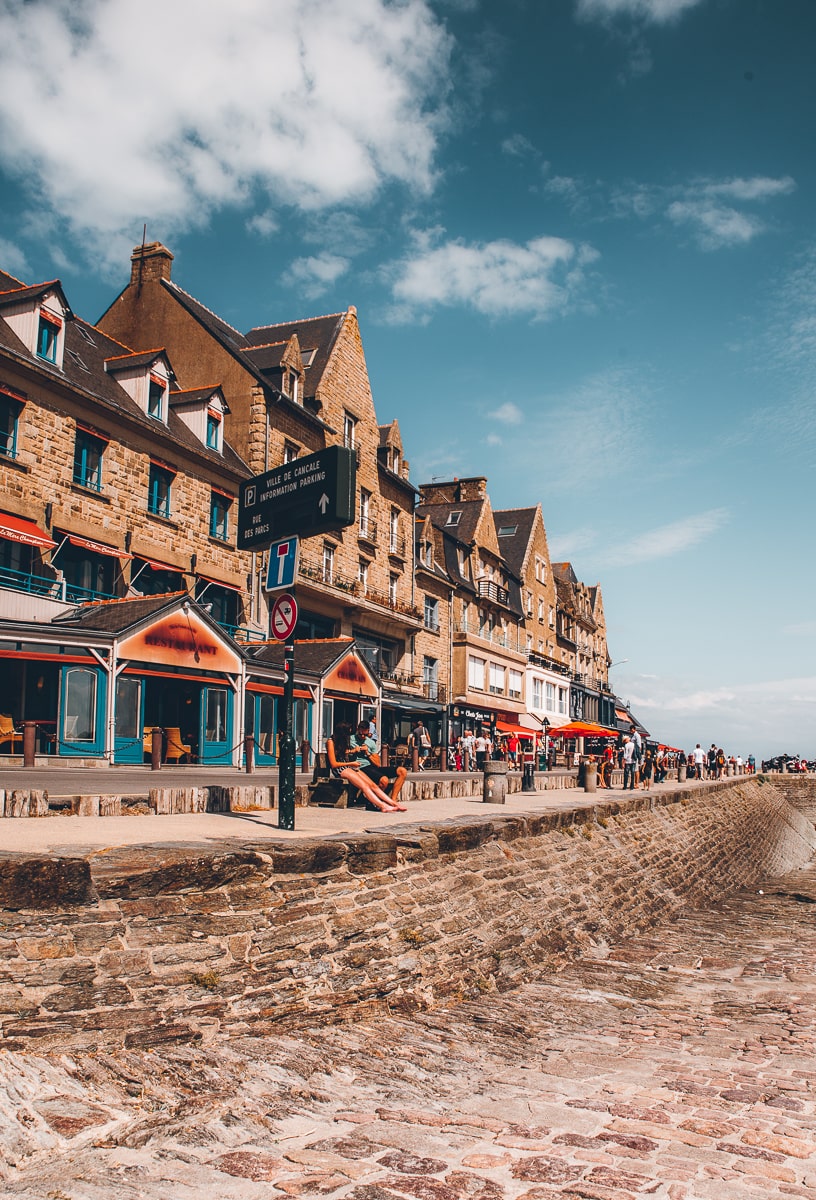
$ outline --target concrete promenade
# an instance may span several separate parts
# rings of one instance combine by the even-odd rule
[[[295,808],[295,831],[279,830],[277,809],[222,813],[168,814],[138,814],[118,816],[79,816],[55,814],[39,818],[3,819],[0,823],[0,852],[66,853],[155,844],[193,845],[203,842],[310,839],[371,831],[380,833],[409,824],[431,825],[455,818],[574,811],[612,799],[643,795],[664,795],[676,789],[706,788],[706,781],[681,783],[667,781],[646,791],[624,792],[620,787],[588,793],[575,787],[529,792],[508,792],[504,805],[483,803],[480,795],[407,800],[405,813],[388,814],[368,811],[361,807],[342,809],[302,806]],[[146,796],[149,789],[221,784],[228,786],[277,784],[277,771],[241,774],[234,771],[206,773],[185,768],[104,772],[92,769],[0,770],[0,788],[45,788],[51,797],[109,792]],[[425,783],[464,776],[423,774],[414,778]]]

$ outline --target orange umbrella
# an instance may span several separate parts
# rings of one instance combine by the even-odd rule
[[[572,738],[591,737],[613,738],[618,736],[618,731],[614,731],[600,725],[589,722],[573,721],[566,725],[560,726],[549,731],[549,738],[560,737]]]

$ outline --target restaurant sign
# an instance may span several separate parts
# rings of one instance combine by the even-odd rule
[[[118,658],[185,668],[236,674],[242,667],[238,655],[231,651],[197,615],[182,610],[162,618],[145,629],[123,640],[118,647]]]

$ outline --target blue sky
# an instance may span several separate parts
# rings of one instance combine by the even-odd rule
[[[716,741],[737,754],[816,753],[816,640],[813,473],[816,450],[816,254],[814,154],[816,7],[811,0],[357,0],[141,0],[0,0],[0,265],[30,282],[59,275],[77,312],[95,320],[126,280],[130,250],[146,231],[175,252],[174,279],[239,328],[357,307],[380,421],[399,418],[414,480],[485,473],[495,508],[542,503],[553,559],[571,559],[580,578],[602,584],[613,661],[613,681],[655,734],[677,745]]]

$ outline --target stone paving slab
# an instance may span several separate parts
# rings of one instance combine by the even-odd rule
[[[329,1200],[778,1200],[816,1195],[816,1097],[813,1068],[816,1033],[816,868],[812,866],[723,900],[708,911],[687,911],[675,924],[595,950],[504,995],[496,992],[409,1017],[390,1016],[257,1039],[215,1040],[208,1045],[113,1053],[0,1057],[0,1177],[5,1200],[266,1200],[276,1196],[325,1197]]]

